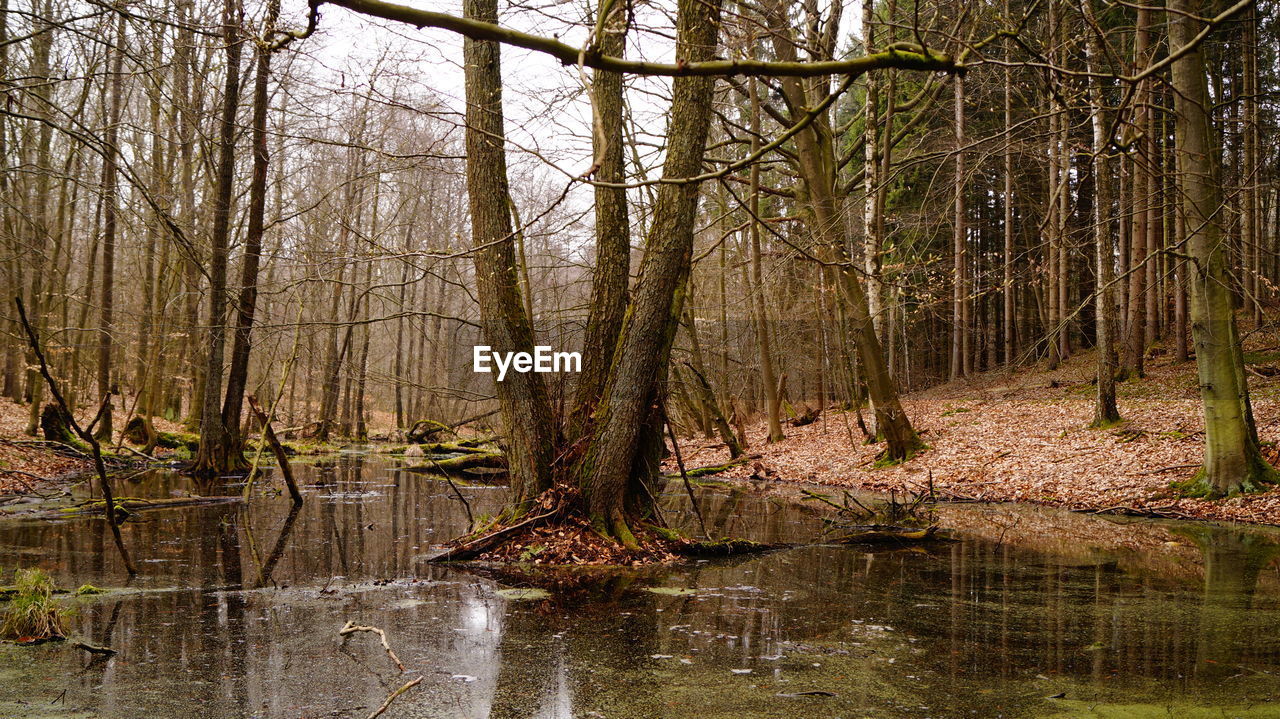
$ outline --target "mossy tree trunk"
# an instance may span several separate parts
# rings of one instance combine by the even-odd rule
[[[583,367],[577,379],[575,405],[567,430],[569,441],[576,441],[588,429],[590,416],[599,402],[605,386],[626,312],[630,262],[630,229],[625,188],[598,185],[594,188],[596,249],[595,264],[592,276],[592,293],[583,346]],[[591,97],[594,118],[593,141],[595,179],[603,183],[622,183],[625,178],[623,135],[623,79],[620,73],[596,70],[592,78]],[[599,49],[606,54],[621,57],[625,52],[629,10],[627,4],[613,0],[601,0],[598,11]]]
[[[651,423],[657,388],[664,375],[683,304],[690,268],[700,184],[695,182],[663,183],[659,188],[640,271],[601,404],[596,411],[594,434],[577,471],[592,520],[628,544],[633,541],[626,520],[627,491],[641,444],[643,426]],[[673,80],[667,151],[663,172],[664,179],[691,178],[701,174],[712,109],[714,78],[680,77]],[[719,7],[718,1],[680,0],[678,5],[676,58],[687,63],[712,59],[718,45]]]
[[[1277,480],[1277,472],[1263,460],[1251,411],[1239,336],[1233,311],[1232,282],[1226,263],[1226,241],[1221,224],[1225,210],[1220,191],[1220,159],[1212,137],[1211,104],[1206,83],[1206,65],[1198,47],[1173,62],[1176,139],[1179,162],[1179,186],[1185,221],[1191,323],[1205,422],[1205,460],[1190,490],[1195,493],[1213,497],[1260,489],[1261,484]],[[1204,11],[1195,0],[1174,0],[1170,6],[1171,37],[1174,48],[1186,48],[1200,29],[1195,18]]]

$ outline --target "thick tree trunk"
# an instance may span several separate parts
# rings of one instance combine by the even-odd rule
[[[485,339],[495,353],[532,352],[534,342],[533,331],[520,296],[505,155],[499,43],[468,38],[464,42],[466,110],[466,174],[471,221],[477,293]],[[517,511],[523,510],[532,498],[552,484],[551,464],[556,441],[550,402],[541,373],[514,373],[495,385],[505,427],[512,502]],[[467,18],[497,23],[497,0],[464,0],[464,12]]]
[[[1205,419],[1205,458],[1191,490],[1212,497],[1259,489],[1263,483],[1277,481],[1277,473],[1260,455],[1258,439],[1251,415],[1241,347],[1235,321],[1230,275],[1227,266],[1220,218],[1223,211],[1218,157],[1213,140],[1203,53],[1198,47],[1174,61],[1172,75],[1174,91],[1181,194],[1186,215],[1190,309],[1192,332]],[[1186,48],[1198,30],[1194,17],[1205,12],[1194,0],[1174,0],[1170,3],[1171,45],[1176,48]]]
[[[578,469],[592,521],[628,545],[635,544],[625,516],[634,460],[640,447],[641,429],[652,413],[656,385],[663,379],[683,303],[691,262],[694,231],[700,183],[688,182],[660,185],[634,297],[619,340],[618,353],[601,403],[597,410],[595,434]],[[714,79],[699,77],[676,77],[672,84],[672,101],[663,178],[671,179],[695,177],[702,171],[703,156],[710,125]],[[676,57],[684,63],[712,59],[719,40],[719,0],[678,0]]]

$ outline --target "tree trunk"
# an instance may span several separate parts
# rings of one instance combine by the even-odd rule
[[[965,200],[964,113],[964,79],[958,75],[953,78],[954,88],[954,112],[955,174],[953,180],[954,213],[953,218],[953,283],[951,361],[950,376],[953,380],[970,374],[968,311],[966,216]]]
[[[780,401],[770,339],[770,330],[765,300],[761,256],[760,166],[755,162],[750,169],[750,200],[751,216],[748,220],[749,224],[751,281],[748,289],[753,299],[753,312],[756,328],[758,353],[766,402],[768,442],[779,442],[785,439],[780,420]],[[751,150],[753,154],[759,150],[761,129],[759,120],[760,112],[757,79],[749,78],[748,83],[751,106]],[[875,287],[875,279],[869,276],[868,282],[870,286]]]
[[[122,13],[117,20],[116,48],[113,52],[110,83],[111,95],[108,124],[104,138],[103,181],[103,204],[104,208],[102,274],[100,306],[97,378],[99,402],[106,405],[94,436],[109,443],[112,434],[111,371],[114,295],[116,241],[119,213],[117,192],[118,182],[117,154],[119,150],[118,138],[122,104],[125,17]]]
[[[576,441],[586,431],[605,386],[626,311],[630,258],[630,229],[625,189],[598,185],[594,188],[596,248],[590,307],[583,343],[583,366],[577,380],[574,409],[567,432],[570,441]],[[625,158],[622,129],[623,97],[622,74],[597,70],[593,74],[591,95],[594,117],[593,147],[597,180],[604,183],[622,183],[625,178]],[[620,58],[625,52],[629,10],[624,3],[601,0],[598,22],[601,33],[597,39],[601,52]]]
[[[1277,472],[1261,457],[1256,429],[1252,421],[1239,336],[1236,328],[1231,287],[1220,220],[1222,210],[1219,156],[1215,154],[1204,60],[1199,47],[1184,54],[1173,63],[1172,77],[1174,92],[1181,192],[1186,219],[1191,326],[1205,418],[1205,460],[1190,489],[1205,496],[1220,496],[1260,489],[1262,484],[1277,481]],[[1184,49],[1199,30],[1193,17],[1204,12],[1193,0],[1173,0],[1170,4],[1171,46]]]
[[[797,166],[808,193],[811,228],[819,240],[821,259],[834,265],[836,283],[876,416],[877,432],[887,442],[886,457],[894,460],[905,459],[923,446],[901,406],[896,387],[889,373],[880,340],[873,327],[866,295],[852,266],[844,240],[846,227],[844,215],[837,212],[835,147],[828,118],[823,114],[795,135]],[[767,21],[770,26],[775,54],[781,61],[795,61],[797,53],[784,3],[776,0],[767,6]],[[788,77],[780,80],[784,99],[796,120],[803,109],[813,107],[817,100],[809,98],[804,82]]]
[[[222,30],[227,64],[220,129],[218,162],[211,234],[208,341],[204,377],[199,450],[192,471],[199,475],[217,475],[240,469],[242,464],[235,461],[237,456],[243,461],[243,456],[235,451],[231,432],[224,422],[220,406],[225,345],[225,325],[227,317],[227,269],[230,234],[235,161],[236,117],[240,91],[239,69],[242,43],[239,33],[240,8],[236,0],[225,0]]]
[[[251,124],[252,130],[253,165],[249,191],[248,225],[246,232],[231,360],[222,412],[222,422],[228,434],[227,451],[229,455],[226,462],[229,467],[244,465],[243,452],[244,440],[240,432],[244,395],[246,390],[251,349],[251,333],[256,313],[258,276],[261,258],[269,161],[267,138],[267,116],[270,109],[268,89],[270,78],[271,51],[260,43],[256,50],[256,67]],[[280,0],[268,0],[263,24],[263,37],[273,33],[280,10]]]
[[[477,295],[485,338],[494,353],[532,352],[534,343],[532,328],[520,295],[505,154],[500,45],[495,41],[464,39],[466,114],[466,173],[472,232]],[[525,509],[532,498],[552,484],[551,467],[555,442],[551,407],[542,374],[515,372],[496,384],[496,391],[506,429],[508,465],[511,478],[511,503],[517,511]],[[465,17],[491,23],[497,23],[497,0],[464,0]]]
[[[593,439],[578,469],[592,522],[624,543],[635,545],[626,516],[633,466],[644,426],[656,400],[655,389],[664,374],[683,304],[690,267],[700,183],[686,182],[660,185],[634,297],[619,340],[618,351],[602,402],[596,412],[597,423]],[[663,178],[692,178],[702,171],[703,156],[710,125],[714,79],[702,77],[676,77],[672,84],[672,100]],[[676,57],[687,63],[713,58],[718,42],[719,0],[678,0]]]
[[[1112,211],[1110,189],[1110,169],[1106,154],[1109,149],[1108,120],[1105,111],[1106,102],[1105,91],[1097,77],[1090,78],[1092,104],[1094,209],[1093,221],[1096,271],[1095,302],[1096,318],[1097,386],[1094,416],[1092,426],[1102,428],[1120,420],[1116,399],[1115,372],[1115,357],[1113,345],[1114,315],[1113,290],[1115,251],[1111,229]],[[1101,45],[1092,33],[1087,46],[1090,70],[1094,72],[1102,57]]]

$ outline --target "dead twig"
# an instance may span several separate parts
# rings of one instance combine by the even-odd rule
[[[693,510],[698,520],[704,539],[710,540],[711,538],[707,531],[705,521],[699,505],[696,499],[683,461],[678,441],[666,409],[665,399],[661,399],[660,403],[664,423],[671,441],[678,468]]]
[[[1137,473],[1140,475],[1150,475],[1163,473],[1169,471],[1196,468],[1202,466],[1198,463],[1194,463],[1192,464],[1173,465],[1149,471]]]

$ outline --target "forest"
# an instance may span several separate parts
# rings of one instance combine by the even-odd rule
[[[1280,716],[1280,331],[1280,5],[1274,0],[570,0],[557,2],[320,0],[0,0],[0,677],[0,716],[432,717],[599,716]]]

